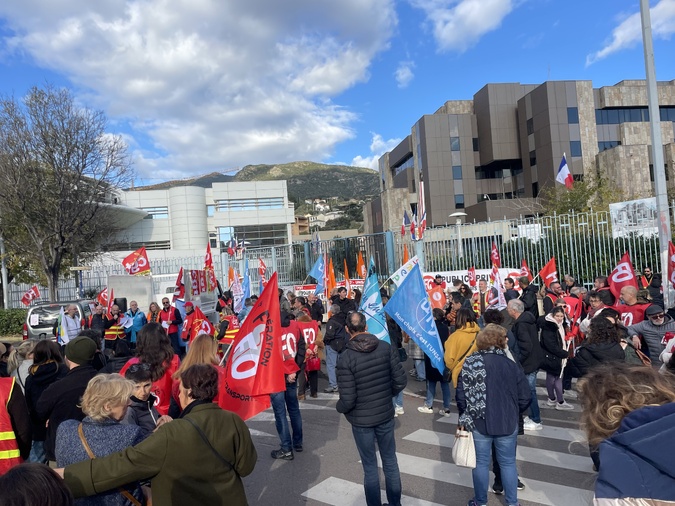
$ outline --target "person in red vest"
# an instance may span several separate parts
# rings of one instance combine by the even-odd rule
[[[642,322],[645,317],[645,311],[651,305],[650,303],[644,304],[638,303],[638,289],[632,286],[623,286],[620,292],[621,303],[617,304],[616,308],[620,312],[622,324],[626,327]]]
[[[162,300],[163,309],[160,312],[160,322],[165,329],[170,339],[171,345],[175,354],[180,356],[182,351],[179,340],[180,330],[179,326],[183,323],[183,319],[179,311],[173,305],[172,307],[170,301],[166,296]]]
[[[115,349],[115,346],[118,339],[126,339],[126,333],[124,327],[119,323],[121,318],[119,306],[115,304],[111,308],[111,314],[105,316],[105,329],[104,333],[105,347],[107,349]]]
[[[306,344],[306,357],[304,369],[308,366],[307,359],[318,357],[319,350],[324,348],[324,346],[318,326],[318,322],[312,319],[309,315],[303,314],[296,319],[297,324],[304,337]],[[309,383],[310,397],[317,398],[318,394],[318,370],[307,370],[301,371],[298,386],[298,400],[305,400],[306,383]]]
[[[555,305],[556,301],[560,298],[564,298],[565,294],[560,283],[556,281],[551,283],[547,289],[543,299],[543,304],[544,314],[549,314]]]
[[[32,429],[30,416],[23,393],[16,383],[15,378],[0,377],[0,475],[4,474],[10,469],[28,459],[32,442]],[[5,346],[0,343],[0,355],[6,351]]]

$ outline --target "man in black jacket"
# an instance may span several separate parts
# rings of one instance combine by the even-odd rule
[[[66,376],[49,386],[41,395],[37,405],[37,416],[44,421],[48,421],[45,443],[45,453],[48,461],[55,461],[55,441],[57,429],[61,422],[71,419],[82,420],[84,415],[79,405],[82,396],[90,379],[98,373],[91,364],[97,349],[96,344],[91,338],[84,336],[79,336],[66,343],[65,350],[66,364],[70,370]]]
[[[536,319],[539,315],[539,312],[537,300],[537,293],[538,289],[536,285],[531,285],[527,276],[522,276],[517,280],[522,291],[520,298],[524,305],[524,310],[530,312]]]
[[[350,311],[357,311],[357,306],[353,299],[348,298],[347,288],[343,287],[339,287],[335,296],[331,297],[331,303],[336,304],[340,306],[340,318],[344,324],[346,316]]]
[[[520,354],[520,363],[527,378],[531,390],[532,400],[530,405],[531,417],[525,419],[524,430],[541,430],[542,428],[540,412],[537,399],[536,386],[536,377],[543,358],[543,352],[539,343],[537,326],[535,317],[530,312],[526,311],[522,300],[517,299],[508,301],[507,310],[509,314],[515,321],[511,329],[517,340]]]
[[[343,351],[344,347],[349,339],[345,329],[345,316],[341,312],[340,305],[334,304],[330,308],[331,317],[326,324],[324,339],[326,358],[326,366],[329,383],[328,387],[324,389],[324,393],[334,393],[338,391],[338,386],[336,374],[336,367],[339,353]]]
[[[405,388],[407,379],[398,355],[388,343],[367,332],[366,320],[363,314],[355,312],[347,315],[346,324],[350,339],[339,359],[337,369],[340,397],[336,406],[337,411],[344,414],[351,424],[356,445],[360,455],[364,471],[364,486],[367,506],[381,505],[381,498],[377,459],[375,451],[375,441],[379,449],[385,480],[385,488],[389,505],[400,505],[401,497],[401,480],[396,455],[396,449],[394,433],[394,409],[392,398]]]

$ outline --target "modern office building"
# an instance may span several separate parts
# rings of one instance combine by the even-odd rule
[[[525,85],[517,83],[487,84],[469,100],[448,101],[433,114],[423,116],[411,127],[411,133],[392,150],[378,159],[381,181],[380,196],[364,206],[365,233],[399,229],[404,210],[415,211],[419,184],[423,180],[428,227],[456,222],[449,215],[459,212],[466,213],[465,221],[511,218],[536,214],[541,208],[538,198],[543,188],[553,186],[563,153],[575,180],[582,180],[599,173],[613,181],[628,199],[653,196],[653,171],[651,165],[651,143],[645,81],[629,80],[612,86],[593,88],[591,81],[551,81],[538,85]],[[669,188],[675,187],[675,80],[658,83],[663,149]]]
[[[246,241],[248,247],[272,246],[289,244],[291,239],[291,228],[294,221],[294,206],[288,199],[286,181],[257,181],[253,182],[215,182],[202,186],[173,184],[166,188],[147,187],[127,190],[121,193],[122,204],[145,211],[148,215],[120,233],[111,249],[117,251],[132,251],[144,245],[148,251],[170,250],[176,254],[188,254],[192,251],[202,255],[208,241],[214,251],[225,251],[230,240]]]

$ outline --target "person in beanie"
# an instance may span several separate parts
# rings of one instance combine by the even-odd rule
[[[49,386],[40,397],[37,406],[37,416],[42,420],[48,422],[45,443],[45,453],[48,461],[55,464],[55,446],[56,432],[61,422],[69,419],[82,420],[85,416],[78,405],[90,379],[96,375],[97,371],[91,364],[97,349],[96,343],[90,338],[85,336],[77,336],[65,345],[65,361],[69,371],[66,376]]]

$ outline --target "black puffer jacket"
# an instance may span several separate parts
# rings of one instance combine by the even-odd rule
[[[542,325],[540,339],[542,349],[545,355],[541,365],[542,369],[558,377],[562,370],[562,360],[568,357],[568,351],[564,349],[562,338],[556,324],[550,321],[545,320]]]
[[[529,374],[538,370],[541,364],[543,357],[543,352],[539,343],[538,334],[535,316],[531,313],[525,310],[516,320],[511,330],[517,339],[520,353],[520,362],[525,374]]]
[[[588,371],[592,367],[599,364],[614,361],[625,361],[625,352],[619,343],[613,342],[611,343],[594,343],[582,345],[576,352],[575,357],[568,360],[567,366],[567,370],[570,375],[578,378],[584,376]]]
[[[531,284],[523,289],[520,299],[523,303],[525,307],[525,311],[530,313],[534,316],[538,318],[539,314],[537,299],[538,286]]]
[[[53,383],[67,375],[68,369],[66,365],[52,361],[37,365],[31,366],[31,372],[26,380],[25,395],[31,418],[32,426],[33,440],[38,441],[44,441],[46,436],[46,425],[45,421],[40,419],[37,414],[37,404],[43,392]]]
[[[391,399],[406,387],[407,378],[399,359],[399,355],[387,342],[379,340],[373,334],[363,333],[355,335],[347,344],[345,350],[339,357],[337,365],[337,377],[340,397],[336,406],[337,411],[343,414],[352,425],[360,427],[375,427],[394,418],[394,407]]]

